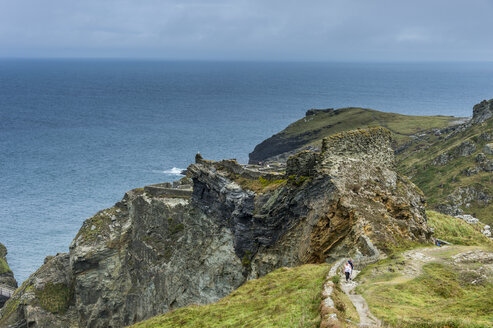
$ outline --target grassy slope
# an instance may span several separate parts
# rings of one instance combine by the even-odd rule
[[[386,283],[377,282],[378,276],[371,276],[369,281],[360,286],[360,290],[367,301],[372,312],[390,326],[405,327],[490,327],[493,323],[493,316],[491,311],[493,304],[491,296],[493,292],[493,286],[491,282],[475,285],[468,283],[463,275],[458,273],[456,267],[448,263],[431,263],[424,265],[422,274],[416,278],[403,282],[399,281],[398,273],[390,282],[386,276]],[[393,263],[385,263],[386,267]]]
[[[477,269],[477,263],[473,263],[466,267],[458,268],[450,258],[455,254],[480,248],[493,251],[493,243],[483,236],[472,226],[465,223],[459,219],[433,212],[429,212],[429,225],[435,228],[435,234],[437,238],[448,240],[460,245],[478,245],[446,247],[439,249],[443,261],[433,261],[424,265],[422,274],[412,279],[405,279],[399,272],[399,268],[404,263],[401,254],[395,254],[386,259],[365,268],[358,278],[362,283],[358,288],[368,302],[372,312],[390,326],[409,327],[490,327],[493,323],[493,281],[492,277],[478,284],[471,283],[471,270]]]
[[[434,229],[434,236],[439,239],[449,242],[455,245],[467,245],[471,246],[480,245],[489,245],[493,246],[493,242],[480,232],[482,226],[469,224],[462,220],[457,218],[432,211],[427,211],[428,221],[429,226]]]
[[[412,116],[393,113],[382,112],[370,109],[356,108],[344,108],[338,110],[336,115],[329,113],[319,113],[315,115],[305,117],[293,123],[273,137],[266,140],[263,147],[261,143],[258,147],[263,148],[267,147],[271,148],[271,152],[267,157],[277,155],[276,150],[281,150],[283,142],[290,140],[299,139],[301,143],[295,148],[303,146],[312,145],[320,146],[322,138],[344,131],[371,126],[382,126],[388,128],[393,134],[398,146],[410,140],[410,136],[424,130],[429,130],[433,128],[442,128],[447,126],[458,118],[441,116]],[[254,153],[262,150],[255,148]],[[269,144],[269,139],[276,144]]]
[[[329,265],[306,265],[296,268],[281,268],[259,279],[249,281],[228,296],[213,304],[201,306],[190,306],[173,311],[164,315],[158,316],[132,326],[136,328],[195,327],[319,327],[320,321],[318,308],[321,300],[321,291],[325,277],[329,269]]]
[[[481,152],[487,142],[478,137],[479,135],[487,131],[493,131],[493,118],[483,124],[474,126],[446,140],[442,140],[432,143],[429,148],[414,152],[408,152],[399,158],[399,162],[398,170],[403,173],[411,177],[412,181],[420,187],[428,198],[428,202],[432,207],[443,202],[450,193],[462,186],[475,186],[481,189],[490,195],[493,195],[493,174],[486,172],[482,172],[469,176],[467,176],[461,172],[468,168],[476,167],[475,156]],[[441,154],[445,152],[449,152],[466,140],[468,140],[476,144],[476,151],[472,154],[464,157],[460,156],[452,160],[445,165],[441,166],[436,166],[432,164],[433,160]],[[493,224],[493,203],[485,207],[475,202],[472,202],[470,208],[462,207],[465,213],[473,214],[486,223]],[[493,159],[493,155],[487,155],[488,159]]]
[[[396,140],[399,144],[405,141],[409,140],[409,136],[425,130],[446,127],[453,121],[458,119],[454,117],[438,116],[412,116],[361,108],[344,108],[339,110],[340,114],[334,115],[327,113],[322,113],[315,115],[306,117],[290,125],[284,131],[288,137],[309,131],[320,130],[319,133],[314,135],[311,141],[319,141],[324,137],[344,131],[371,126],[382,126],[387,128],[392,131]]]

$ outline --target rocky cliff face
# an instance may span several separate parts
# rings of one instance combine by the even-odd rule
[[[431,233],[426,224],[423,195],[412,183],[395,172],[388,130],[376,128],[345,133],[325,139],[321,153],[304,153],[292,158],[286,167],[241,166],[233,160],[216,162],[203,160],[199,155],[187,171],[187,178],[171,187],[158,185],[128,192],[121,202],[87,220],[70,246],[70,252],[51,258],[21,287],[7,304],[8,310],[1,313],[0,326],[59,327],[121,327],[185,305],[210,303],[228,294],[247,280],[261,276],[279,267],[322,262],[349,255],[361,262],[370,262],[379,258],[396,245],[413,241],[429,242]],[[57,299],[56,307],[42,300]]]

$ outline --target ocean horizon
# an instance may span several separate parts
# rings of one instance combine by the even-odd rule
[[[197,152],[207,159],[235,158],[244,164],[255,145],[304,116],[305,111],[312,108],[361,107],[410,115],[443,115],[461,117],[472,116],[472,106],[484,99],[493,98],[493,63],[407,63],[241,62],[84,59],[0,59],[0,148],[2,156],[0,163],[0,240],[8,249],[8,262],[20,284],[42,264],[45,256],[66,251],[84,220],[121,199],[127,190],[151,184],[178,179],[182,170],[192,163]]]

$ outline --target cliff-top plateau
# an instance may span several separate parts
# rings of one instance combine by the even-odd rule
[[[256,147],[247,166],[233,159],[217,161],[204,159],[199,153],[178,181],[147,186],[127,192],[121,201],[86,220],[70,245],[69,252],[47,257],[44,264],[19,287],[0,311],[0,327],[122,327],[134,324],[138,327],[353,327],[359,324],[368,326],[428,324],[482,327],[493,321],[490,293],[493,289],[493,257],[491,240],[483,233],[490,228],[480,223],[473,225],[447,214],[473,214],[486,224],[491,222],[491,166],[493,154],[488,151],[492,134],[492,100],[476,105],[471,121],[449,117],[410,117],[364,109],[310,110],[306,117]],[[356,269],[354,281],[344,282],[340,275],[340,266],[346,258],[353,258]],[[447,309],[455,306],[475,310],[465,322]],[[438,307],[434,314],[427,310],[427,299]],[[448,247],[433,246],[436,239]],[[395,306],[393,299],[397,300],[407,311]]]

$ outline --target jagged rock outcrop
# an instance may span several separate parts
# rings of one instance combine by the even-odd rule
[[[491,100],[484,100],[478,104],[476,104],[473,108],[473,117],[471,121],[472,124],[477,124],[482,123],[492,117],[493,117],[493,99],[489,99]]]
[[[0,243],[0,287],[6,290],[0,293],[0,308],[3,307],[4,303],[8,300],[11,290],[17,288],[17,282],[14,277],[14,275],[9,266],[6,258],[7,254],[7,250],[5,246]]]
[[[199,155],[186,172],[193,185],[191,194],[159,192],[171,186],[158,186],[130,191],[114,207],[100,212],[86,221],[72,243],[68,255],[59,255],[49,261],[30,278],[33,287],[24,286],[15,294],[21,305],[14,311],[3,314],[0,324],[26,322],[32,327],[52,327],[45,324],[46,320],[75,327],[121,327],[185,305],[210,303],[228,294],[247,280],[262,276],[279,267],[323,262],[349,255],[361,263],[375,261],[397,245],[411,241],[430,241],[431,233],[427,226],[423,195],[412,183],[395,172],[389,131],[379,128],[343,133],[324,140],[321,153],[301,154],[297,160],[289,160],[286,170],[291,175],[285,175],[282,167],[252,167],[240,165],[233,160],[216,162],[203,160]],[[59,312],[52,313],[43,307],[35,290],[43,290],[50,282],[54,285],[61,284],[68,288],[70,297],[64,304],[65,317]],[[44,273],[56,267],[57,271],[52,278],[43,278]],[[180,188],[189,189],[186,184]]]

